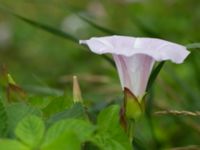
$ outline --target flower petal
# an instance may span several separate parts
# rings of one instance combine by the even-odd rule
[[[174,43],[159,39],[151,38],[137,38],[125,36],[107,36],[105,37],[95,37],[88,40],[81,40],[79,44],[84,44],[88,45],[91,50],[95,53],[99,54],[110,53],[112,54],[116,64],[121,82],[122,88],[126,87],[132,91],[136,97],[144,96],[150,73],[156,60],[159,61],[170,60],[175,63],[182,63],[189,54],[190,53],[184,46]]]
[[[80,40],[80,44],[87,44],[91,50],[95,53],[99,54],[108,53],[119,55],[127,56],[132,56],[136,54],[143,54],[147,55],[151,57],[157,61],[170,60],[175,63],[182,63],[184,60],[189,54],[190,53],[184,46],[170,42],[164,40],[153,38],[137,38],[125,36],[108,36],[104,37],[95,37],[88,40]]]
[[[130,57],[126,57],[121,55],[113,55],[117,68],[119,75],[120,80],[122,88],[126,87],[131,90],[131,92],[135,94],[135,96],[143,96],[145,92],[148,81],[149,76],[151,72],[153,65],[155,61],[150,56],[141,54],[138,54]]]

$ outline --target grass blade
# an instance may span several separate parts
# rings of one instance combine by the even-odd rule
[[[106,28],[99,25],[87,18],[81,15],[77,14],[76,14],[79,18],[85,22],[86,22],[93,27],[105,33],[110,35],[111,33],[111,35],[115,34],[119,35],[121,34],[117,33],[116,32]]]
[[[136,25],[140,30],[141,31],[146,35],[144,36],[148,36],[156,38],[162,38],[162,36],[158,33],[157,33],[151,29],[141,21],[139,20],[141,19],[135,18],[131,21],[135,24],[133,25]]]
[[[21,20],[33,26],[41,29],[54,35],[56,35],[63,38],[67,39],[77,44],[79,40],[80,39],[78,39],[72,35],[55,28],[52,27],[48,25],[32,20],[19,15],[15,13],[9,9],[6,8],[1,5],[0,4],[0,9],[6,12],[7,13],[11,14],[11,15],[16,17]],[[115,66],[115,64],[113,60],[106,55],[102,55],[103,58],[107,61],[113,66]],[[103,31],[105,32],[109,32],[109,30],[104,29]],[[102,29],[104,28],[97,25],[95,26]]]
[[[200,43],[193,43],[185,45],[187,49],[200,49]]]
[[[0,5],[0,9],[4,11],[21,20],[22,21],[23,21],[33,26],[41,29],[50,33],[58,36],[72,41],[77,43],[78,41],[78,39],[71,35],[58,29],[52,27],[46,24],[36,21],[29,19],[17,14],[9,9],[4,7]]]
[[[53,28],[47,25],[31,20],[23,17],[16,14],[12,14],[21,20],[33,26],[35,26],[44,30],[48,32],[58,36],[61,37],[65,38],[74,42],[78,42],[78,39],[77,39],[73,36],[62,31],[55,28]]]

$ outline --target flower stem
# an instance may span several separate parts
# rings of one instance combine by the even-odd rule
[[[134,127],[135,123],[134,120],[128,120],[128,128],[127,132],[130,142],[131,143],[132,143],[134,135]]]

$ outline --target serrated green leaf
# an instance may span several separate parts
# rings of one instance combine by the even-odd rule
[[[0,137],[4,137],[6,135],[7,131],[7,114],[4,106],[1,99],[0,100]]]
[[[65,119],[67,120],[62,120],[58,122],[57,122],[50,127],[47,132],[45,137],[44,146],[49,144],[61,135],[63,132],[68,131],[73,131],[77,136],[81,142],[84,142],[88,140],[91,136],[95,129],[95,127],[91,124],[88,122],[83,120],[73,119]]]
[[[111,106],[101,111],[99,115],[98,116],[97,121],[98,127],[99,125],[100,130],[109,131],[111,130],[112,131],[114,127],[118,127],[119,125],[119,111],[120,109],[118,105],[113,105],[115,106]]]
[[[13,132],[16,127],[16,126],[20,120],[21,121],[24,117],[31,115],[34,115],[41,116],[41,112],[40,110],[33,107],[26,105],[28,104],[22,103],[14,103],[6,107],[8,118],[8,132],[10,136],[13,136],[14,134]]]
[[[152,72],[149,78],[149,80],[147,86],[147,90],[146,91],[148,92],[154,83],[160,71],[164,65],[165,61],[163,61],[159,63]]]
[[[0,142],[0,150],[32,150],[21,143],[15,140],[3,139],[1,139]]]
[[[81,143],[79,139],[75,133],[71,131],[65,131],[67,130],[63,131],[60,135],[53,139],[53,141],[50,141],[52,142],[46,145],[44,145],[39,149],[44,150],[81,150]]]
[[[25,144],[33,148],[37,148],[38,146],[41,142],[44,134],[45,128],[44,124],[41,118],[40,118],[36,116],[28,116],[18,123],[17,128],[16,126],[15,132],[16,136]]]
[[[70,108],[63,111],[55,114],[53,115],[47,120],[47,124],[50,125],[57,121],[59,121],[64,119],[75,118],[73,119],[77,118],[82,119],[87,119],[87,118],[84,107],[81,105],[83,104],[77,103],[75,104]]]
[[[129,141],[128,138],[126,142],[123,138],[125,137],[123,136],[119,137],[121,136],[119,135],[116,137],[113,136],[108,133],[100,133],[102,134],[98,134],[93,140],[95,144],[99,146],[101,150],[132,150],[130,143],[129,145]]]
[[[91,140],[103,150],[117,150],[115,149],[122,150],[130,150],[132,149],[128,137],[125,133],[125,132],[120,125],[119,120],[119,110],[120,110],[119,106],[115,105],[113,106],[111,106],[101,111],[98,117],[97,121],[98,127],[98,131],[95,137],[92,139]]]
[[[42,110],[45,116],[47,116],[47,117],[57,113],[60,112],[64,111],[65,110],[70,107],[73,103],[73,101],[71,99],[64,96],[60,96],[56,97],[52,97],[50,98],[51,100],[51,102]]]

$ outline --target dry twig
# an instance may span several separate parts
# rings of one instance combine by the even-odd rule
[[[173,115],[180,116],[178,115],[187,116],[200,117],[200,111],[190,112],[192,111],[188,111],[182,110],[184,111],[170,110],[165,110],[161,111],[157,111],[153,113],[156,115]]]

